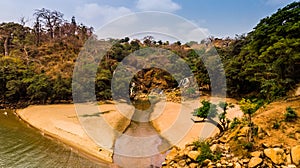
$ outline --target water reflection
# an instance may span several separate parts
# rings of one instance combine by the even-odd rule
[[[59,142],[45,137],[36,130],[32,128],[29,128],[26,124],[21,121],[10,111],[4,110],[0,110],[0,168],[49,168],[47,167],[55,168],[96,168],[109,167],[112,166],[104,163],[98,163],[84,157],[80,155],[75,151]]]

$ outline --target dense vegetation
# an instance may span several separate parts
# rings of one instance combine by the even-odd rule
[[[150,35],[141,40],[125,38],[120,40],[110,39],[115,45],[108,51],[103,60],[100,61],[95,84],[97,100],[111,98],[111,80],[115,69],[126,56],[140,49],[151,47],[162,48],[173,52],[185,60],[192,70],[201,90],[211,90],[210,80],[208,72],[212,68],[221,68],[215,65],[216,53],[209,43],[214,44],[223,62],[227,83],[227,93],[231,96],[238,97],[253,96],[271,101],[285,95],[287,91],[293,88],[300,80],[300,2],[295,2],[277,11],[274,15],[261,20],[254,30],[246,35],[238,36],[234,39],[222,39],[210,38],[199,42],[190,42],[183,45],[179,42],[172,44],[168,42],[156,41]],[[69,23],[64,19],[62,13],[45,9],[36,10],[34,14],[36,21],[32,28],[26,27],[23,19],[20,23],[0,23],[0,104],[4,106],[21,102],[32,103],[53,103],[61,101],[72,102],[72,91],[71,87],[73,70],[76,59],[86,40],[93,36],[93,29],[77,23],[74,16]],[[145,93],[156,87],[167,89],[177,87],[178,83],[168,72],[153,68],[146,68],[136,74],[132,81],[136,83],[141,91]],[[197,50],[192,50],[189,46],[196,46]],[[141,56],[146,53],[139,52]],[[204,67],[204,62],[209,65]],[[130,60],[134,64],[136,60]],[[168,60],[163,63],[168,64]]]
[[[300,6],[300,2],[294,2],[279,10],[274,14],[261,20],[254,30],[246,36],[239,36],[229,47],[224,50],[221,49],[221,53],[224,57],[224,62],[226,69],[228,92],[236,95],[240,93],[254,93],[267,100],[272,100],[278,97],[282,96],[298,82],[300,77]]]

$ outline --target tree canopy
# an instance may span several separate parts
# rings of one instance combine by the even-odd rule
[[[97,99],[111,99],[111,81],[114,71],[123,59],[134,52],[141,57],[147,54],[142,49],[149,47],[155,47],[168,50],[182,58],[188,64],[194,75],[201,91],[212,91],[211,78],[218,80],[218,76],[210,76],[209,72],[215,70],[220,72],[222,68],[215,59],[220,56],[225,69],[227,92],[232,97],[254,97],[271,101],[286,94],[288,90],[293,89],[300,80],[300,2],[293,2],[270,16],[264,18],[247,34],[237,36],[233,39],[219,39],[211,37],[198,43],[194,41],[183,44],[179,41],[172,43],[168,41],[164,42],[151,36],[147,36],[142,39],[131,39],[127,37],[120,39],[108,39],[114,44],[99,63],[94,85]],[[72,75],[76,59],[84,44],[88,38],[93,37],[93,28],[76,22],[76,18],[72,17],[68,22],[61,12],[42,8],[34,11],[35,22],[33,27],[28,27],[23,23],[0,23],[0,104],[10,104],[22,101],[29,103],[42,103],[62,101],[72,101]],[[160,69],[146,68],[138,72],[131,81],[137,84],[139,90],[146,93],[159,86],[164,86],[160,89],[171,89],[179,85],[171,74]],[[172,69],[176,70],[178,67],[161,58],[160,62]],[[139,67],[137,59],[127,59],[128,63]],[[218,89],[223,84],[217,81],[213,89]],[[155,58],[160,59],[159,55]]]

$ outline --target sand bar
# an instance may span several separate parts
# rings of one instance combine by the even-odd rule
[[[43,133],[51,137],[53,137],[74,148],[86,155],[101,161],[112,162],[112,157],[113,153],[112,149],[105,149],[100,146],[93,141],[87,134],[85,130],[81,125],[76,113],[75,106],[72,104],[59,104],[57,105],[36,105],[30,106],[24,109],[17,110],[18,116],[30,125],[38,129]],[[105,119],[111,126],[116,128],[116,130],[123,131],[131,121],[116,111],[114,104],[106,104],[101,106],[100,110],[108,112],[102,115]],[[121,127],[119,122],[117,122],[121,120]]]

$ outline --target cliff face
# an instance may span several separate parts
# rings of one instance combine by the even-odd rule
[[[231,123],[231,128],[221,136],[217,136],[203,141],[196,141],[190,144],[187,144],[185,148],[182,149],[175,147],[170,151],[163,164],[162,167],[233,167],[237,168],[244,167],[284,167],[295,168],[300,166],[300,119],[295,116],[292,120],[287,119],[287,110],[289,106],[300,117],[300,96],[285,99],[275,102],[263,107],[256,112],[253,117],[253,124],[250,128],[247,123],[246,119],[242,118]],[[249,139],[250,132],[252,136]]]

